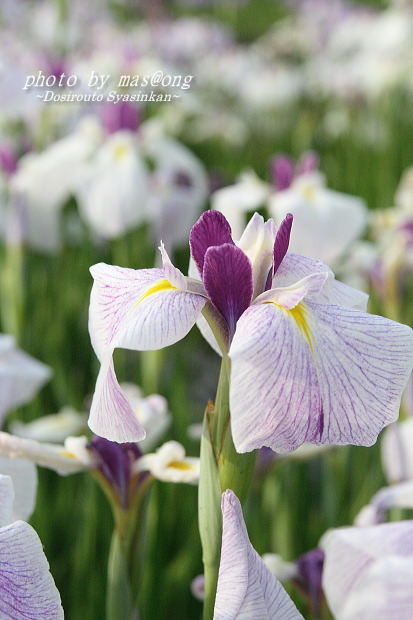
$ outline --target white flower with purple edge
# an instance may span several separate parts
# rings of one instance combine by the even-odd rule
[[[230,403],[232,432],[235,446],[240,453],[267,446],[280,453],[294,450],[303,443],[372,445],[382,428],[397,418],[401,395],[413,366],[413,332],[409,327],[364,312],[368,296],[334,280],[332,271],[320,261],[287,252],[293,217],[288,215],[277,230],[272,220],[265,223],[262,217],[255,213],[237,244],[233,241],[229,224],[221,213],[212,210],[204,213],[190,232],[191,255],[197,267],[198,279],[186,277],[173,266],[162,245],[163,268],[136,270],[98,264],[90,269],[94,279],[90,304],[89,327],[92,343],[101,365],[88,423],[94,432],[115,441],[138,441],[146,435],[116,379],[112,357],[115,347],[139,350],[153,350],[173,344],[185,336],[203,312],[223,355],[230,359]]]

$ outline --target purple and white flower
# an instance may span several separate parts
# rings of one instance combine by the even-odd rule
[[[292,451],[304,443],[373,445],[381,429],[397,418],[401,395],[413,366],[413,332],[409,327],[364,312],[368,296],[334,280],[332,271],[320,261],[287,252],[293,216],[287,216],[277,230],[272,220],[266,222],[256,213],[237,244],[233,241],[228,221],[218,211],[207,211],[192,228],[190,236],[191,255],[196,267],[196,277],[187,277],[173,266],[162,245],[163,268],[136,270],[98,264],[91,268],[94,281],[91,297],[89,327],[92,343],[101,365],[88,423],[95,433],[118,442],[141,440],[145,433],[116,379],[112,356],[115,347],[139,350],[155,350],[172,344],[186,336],[202,312],[210,331],[205,334],[229,361],[231,426],[235,447],[241,453],[267,446],[280,453]]]

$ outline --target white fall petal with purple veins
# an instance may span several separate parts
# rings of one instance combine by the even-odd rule
[[[230,405],[232,434],[237,452],[246,452],[266,446],[280,453],[292,451],[304,443],[373,445],[383,427],[397,419],[402,393],[413,365],[413,332],[409,327],[365,312],[368,296],[335,280],[331,270],[318,260],[287,252],[293,216],[287,216],[278,229],[255,213],[238,243],[234,242],[228,222],[220,212],[211,210],[205,212],[191,230],[190,241],[192,262],[191,277],[186,277],[172,264],[162,244],[160,249],[164,268],[135,270],[99,264],[91,268],[94,281],[91,297],[89,327],[93,346],[101,363],[89,423],[95,433],[115,441],[138,441],[144,437],[144,431],[117,381],[112,359],[115,347],[139,350],[159,349],[179,341],[203,315],[201,330],[207,339],[230,363]]]
[[[239,500],[231,490],[227,490],[222,497],[223,528],[221,558],[214,613],[214,620],[297,620],[302,618],[289,596],[280,583],[270,571],[250,543]]]
[[[0,502],[1,506],[0,515],[0,617],[5,620],[61,620],[64,616],[59,594],[49,570],[49,565],[43,551],[42,545],[36,532],[30,525],[22,521],[11,522],[13,507],[14,492],[11,478],[0,475]]]
[[[0,334],[0,427],[7,412],[14,408],[24,404],[34,397],[36,393],[50,378],[52,373],[49,367],[33,358],[26,353],[16,347],[15,341],[13,337],[9,335]]]
[[[360,528],[354,527],[331,530],[325,534],[320,543],[325,552],[323,575],[323,588],[330,608],[336,620],[369,620],[373,619],[388,620],[410,620],[413,616],[413,521],[404,521]]]

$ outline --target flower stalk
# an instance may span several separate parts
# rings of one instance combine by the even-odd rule
[[[199,487],[199,526],[203,552],[205,584],[203,619],[208,620],[213,619],[221,551],[222,527],[221,496],[226,489],[232,489],[243,502],[246,498],[255,467],[256,453],[240,454],[236,452],[232,438],[230,422],[229,395],[229,360],[224,357],[218,384],[215,404],[208,403],[205,413],[203,431],[201,441],[201,473]]]

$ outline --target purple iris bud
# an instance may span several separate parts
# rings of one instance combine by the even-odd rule
[[[113,442],[98,436],[94,436],[92,440],[88,445],[88,448],[94,451],[99,457],[99,463],[98,468],[105,478],[116,491],[119,498],[120,505],[123,509],[127,509],[129,503],[128,500],[132,475],[132,464],[143,455],[135,443],[119,443]],[[148,476],[147,471],[140,475]]]
[[[317,548],[302,555],[297,559],[296,564],[298,571],[299,577],[295,580],[297,584],[304,592],[308,598],[314,614],[316,618],[321,618],[321,606],[323,594],[322,587],[322,576],[324,560],[324,550]]]
[[[139,126],[140,120],[140,112],[138,108],[128,102],[122,102],[115,104],[109,102],[102,106],[102,125],[109,134],[124,130],[135,132]]]
[[[16,172],[17,166],[17,157],[15,152],[13,148],[6,142],[2,142],[0,145],[0,166],[4,172],[8,175],[12,175]]]
[[[281,154],[273,157],[271,164],[271,177],[273,185],[277,191],[282,191],[289,188],[291,186],[294,176],[294,162],[292,158],[287,155]]]

